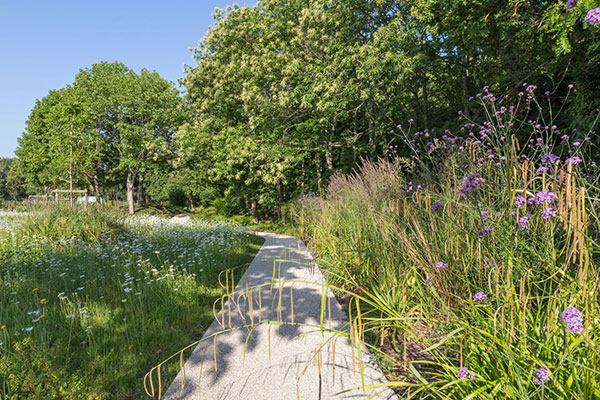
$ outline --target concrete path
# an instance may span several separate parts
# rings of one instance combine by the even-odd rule
[[[217,400],[233,399],[250,400],[269,400],[364,399],[372,395],[377,399],[391,399],[396,398],[390,390],[385,389],[353,391],[335,396],[340,391],[361,386],[361,377],[358,366],[358,360],[350,345],[350,340],[342,336],[318,332],[321,310],[323,277],[303,243],[292,237],[260,233],[266,241],[236,288],[237,294],[229,305],[225,301],[223,309],[218,316],[221,323],[214,321],[205,334],[204,338],[229,328],[229,317],[233,328],[254,324],[254,329],[244,328],[232,330],[200,343],[185,364],[184,369],[165,393],[164,399]],[[331,321],[325,321],[325,326],[345,330],[345,314],[332,293],[328,291],[326,301],[330,305]],[[365,385],[386,381],[382,373],[370,360],[368,353],[363,350],[362,357],[365,370]],[[264,324],[265,320],[292,323],[292,312],[294,324],[274,325]],[[275,259],[277,267],[274,286],[270,289]],[[251,293],[247,288],[265,284],[260,289],[254,288]],[[251,334],[244,354],[244,345],[251,330]],[[291,283],[290,279],[304,281]],[[215,342],[216,346],[216,371],[215,366]],[[180,384],[184,378],[183,390]]]

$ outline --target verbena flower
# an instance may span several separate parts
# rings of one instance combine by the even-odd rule
[[[519,195],[516,195],[514,199],[514,203],[515,207],[519,208],[526,204],[526,200],[523,196]]]
[[[485,227],[476,234],[480,237],[481,237],[485,235],[487,233],[489,233],[493,231],[493,228],[488,226]]]
[[[466,379],[469,374],[468,369],[467,367],[463,367],[459,369],[457,373],[457,377],[460,379]]]
[[[528,225],[530,218],[529,216],[523,216],[522,218],[521,216],[518,222],[518,223],[521,229],[526,230],[530,227]]]
[[[444,206],[440,203],[436,202],[434,204],[433,202],[432,209],[434,211],[436,211],[442,207]]]
[[[485,179],[478,176],[480,175],[476,174],[471,174],[463,179],[464,185],[464,186],[459,192],[460,194],[465,195],[467,194],[468,190],[473,189],[473,190],[477,190],[479,184],[485,183]]]
[[[573,306],[569,306],[561,315],[561,320],[566,324],[566,328],[572,335],[583,333],[583,322],[582,313],[577,308]]]
[[[540,175],[548,171],[548,167],[540,167],[536,169],[536,174]]]
[[[534,370],[534,374],[537,376],[532,378],[533,382],[537,385],[539,385],[549,380],[550,379],[550,375],[549,371],[546,366],[542,366],[544,367]]]
[[[549,207],[547,208],[545,208],[542,212],[542,218],[545,220],[550,219],[548,218],[552,217],[556,216],[556,212],[553,208]]]
[[[425,279],[424,283],[427,285],[431,284],[433,282],[433,278],[429,277]]]
[[[553,200],[557,199],[557,197],[552,191],[544,190],[535,194],[534,200],[535,204],[540,205],[547,203],[549,203]]]
[[[568,0],[565,6],[565,9],[568,10],[572,8],[577,5],[578,0]]]
[[[559,157],[553,154],[549,153],[550,154],[546,154],[541,160],[542,164],[546,164],[548,163],[552,164],[556,163],[559,159]]]
[[[474,294],[473,300],[477,302],[486,300],[487,299],[487,295],[483,292],[478,292]]]
[[[573,163],[571,164],[576,165],[583,161],[582,160],[582,159],[576,156],[574,156],[565,160],[565,164],[568,164],[566,165]],[[600,8],[599,9],[600,11]]]
[[[444,269],[448,267],[449,266],[445,263],[441,261],[440,261],[436,263],[435,268],[438,269]]]
[[[584,17],[584,21],[589,23],[590,25],[594,25],[600,22],[600,7],[597,8],[589,10],[585,18]]]

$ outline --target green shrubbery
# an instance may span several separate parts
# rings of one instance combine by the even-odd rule
[[[361,315],[353,314],[354,329],[398,364],[402,372],[391,378],[408,398],[455,399],[600,399],[600,326],[598,209],[598,166],[590,161],[589,139],[584,135],[563,135],[546,115],[525,115],[514,108],[496,108],[495,98],[490,92],[482,102],[489,118],[481,124],[468,121],[458,135],[447,134],[434,139],[429,132],[403,132],[415,155],[410,161],[395,158],[393,147],[380,162],[365,162],[355,175],[334,177],[325,196],[307,195],[300,199],[296,210],[297,227],[320,256],[320,262],[333,284],[351,294],[350,311],[360,305]],[[531,86],[525,104],[539,106]]]

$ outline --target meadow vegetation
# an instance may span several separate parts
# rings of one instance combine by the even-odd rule
[[[262,239],[225,224],[194,222],[184,225],[176,225],[159,218],[146,216],[125,218],[116,214],[90,207],[86,209],[51,208],[28,214],[0,214],[0,371],[0,399],[133,399],[145,397],[142,381],[147,370],[167,356],[200,337],[213,319],[213,303],[224,289],[217,283],[220,271],[233,268],[237,280],[262,243]],[[175,367],[161,371],[167,384],[176,371]]]
[[[393,146],[382,160],[364,162],[355,174],[334,176],[324,195],[308,194],[298,200],[295,217],[302,237],[309,241],[332,285],[347,298],[354,338],[364,339],[387,372],[393,386],[407,398],[454,399],[600,399],[600,304],[599,167],[589,155],[596,154],[589,137],[593,132],[563,131],[555,125],[553,113],[539,104],[545,100],[534,85],[525,85],[515,106],[502,105],[487,86],[475,99],[488,116],[480,121],[466,120],[460,130],[435,137],[426,132],[398,126],[396,132],[413,149],[412,158],[397,157]]]

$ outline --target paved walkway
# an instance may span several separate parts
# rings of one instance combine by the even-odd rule
[[[228,399],[255,400],[269,400],[364,399],[372,395],[377,399],[395,399],[392,391],[382,389],[353,391],[334,396],[340,391],[361,386],[361,376],[349,340],[341,336],[315,331],[320,322],[323,277],[303,243],[292,237],[260,233],[266,241],[235,289],[239,294],[231,304],[231,314],[226,301],[218,319],[229,329],[229,316],[233,328],[255,323],[244,354],[244,346],[251,328],[236,329],[216,336],[216,370],[213,338],[200,342],[173,383],[166,392],[164,399],[224,400]],[[326,321],[325,326],[344,330],[345,314],[330,291],[326,300],[331,306],[331,321]],[[365,384],[384,382],[385,378],[381,372],[369,359],[369,354],[363,351],[362,356],[365,369]],[[292,322],[292,312],[295,325],[257,325],[258,320]],[[205,334],[204,338],[225,329],[215,320]],[[282,283],[280,307],[278,278],[282,281],[299,280],[306,282]],[[274,286],[270,288],[275,260],[286,260],[277,263]],[[251,297],[246,288],[267,283],[260,289],[253,289]],[[183,377],[184,383],[183,390],[180,383]],[[311,327],[296,324],[311,324]],[[290,298],[290,285],[293,290]],[[317,351],[321,347],[320,357]]]

